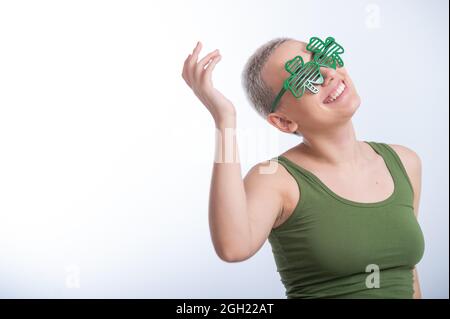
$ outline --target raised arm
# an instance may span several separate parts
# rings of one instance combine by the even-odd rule
[[[244,181],[241,175],[241,169],[236,138],[236,113],[233,104],[222,93],[215,89],[212,83],[212,72],[221,57],[217,49],[198,61],[199,54],[203,45],[199,42],[193,52],[187,58],[184,64],[182,76],[188,85],[211,114],[215,122],[216,146],[209,197],[209,222],[212,241],[216,252],[221,259],[228,262],[235,262],[244,260],[250,257],[263,245],[281,210],[282,200],[280,193],[280,184],[277,180],[278,176],[273,169],[273,162],[257,165],[248,173]]]

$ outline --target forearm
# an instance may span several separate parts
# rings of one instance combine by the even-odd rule
[[[246,208],[246,195],[243,181],[241,173],[241,166],[239,160],[238,147],[236,139],[236,127],[235,119],[230,119],[216,124],[216,149],[210,188],[209,211],[209,223],[212,240],[217,253],[222,259],[229,261],[238,260],[246,255],[250,249],[250,233],[249,220]]]
[[[414,285],[414,292],[413,299],[422,299],[421,291],[419,281],[417,270],[415,267],[413,271]]]

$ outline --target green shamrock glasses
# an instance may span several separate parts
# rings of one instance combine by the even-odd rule
[[[335,42],[334,38],[330,37],[323,41],[316,37],[312,37],[309,42],[306,48],[308,51],[312,52],[314,56],[313,60],[305,63],[301,56],[297,56],[291,60],[287,61],[285,65],[285,70],[291,74],[285,81],[282,88],[272,104],[271,113],[274,112],[281,99],[285,92],[289,90],[296,98],[302,97],[307,88],[312,94],[317,94],[320,90],[314,85],[320,85],[325,81],[320,71],[320,67],[326,67],[336,69],[338,64],[341,68],[344,64],[339,55],[345,52],[342,46]]]

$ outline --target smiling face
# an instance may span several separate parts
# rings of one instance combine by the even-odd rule
[[[335,69],[322,67],[320,70],[324,78],[324,83],[317,86],[319,92],[315,95],[307,89],[301,98],[297,99],[288,90],[282,97],[275,112],[270,114],[267,119],[270,123],[285,132],[291,133],[297,130],[304,134],[323,131],[348,122],[360,105],[360,98],[351,80],[349,75],[344,67]],[[291,75],[285,70],[284,66],[287,61],[298,55],[302,56],[305,63],[312,60],[313,56],[312,53],[306,50],[306,43],[298,41],[287,41],[278,47],[268,59],[262,71],[262,77],[264,81],[276,95],[282,87],[284,81]]]

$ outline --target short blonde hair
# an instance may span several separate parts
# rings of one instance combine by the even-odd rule
[[[273,102],[276,97],[276,93],[266,84],[262,78],[262,70],[265,64],[273,52],[282,44],[293,39],[284,37],[280,37],[271,40],[259,47],[255,52],[248,60],[242,73],[242,85],[244,88],[247,98],[252,106],[261,117],[266,118],[270,113],[271,107]],[[293,133],[297,135],[302,135],[297,132]]]

